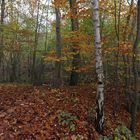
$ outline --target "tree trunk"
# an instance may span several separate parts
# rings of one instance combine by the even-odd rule
[[[58,7],[56,9],[55,7],[56,17],[56,51],[57,61],[55,63],[55,79],[54,86],[57,87],[61,86],[62,82],[61,73],[61,59],[60,61],[61,57],[61,36],[60,27],[61,26],[60,23],[61,25],[60,20],[61,15],[60,17],[60,11]]]
[[[133,48],[133,67],[134,83],[134,97],[132,102],[132,106],[131,119],[131,124],[130,129],[131,129],[133,133],[135,133],[136,123],[136,121],[137,117],[136,117],[138,105],[138,97],[139,99],[138,92],[139,83],[138,76],[138,62],[137,58],[138,52],[138,47],[140,40],[139,41],[140,37],[140,0],[138,0],[137,7],[137,32],[136,37]]]
[[[1,3],[1,21],[0,34],[0,70],[2,79],[4,79],[4,73],[3,69],[4,65],[4,62],[2,62],[3,60],[3,46],[4,48],[3,41],[3,27],[4,21],[5,7],[5,0],[2,0]]]
[[[130,64],[130,59],[129,61],[130,57],[129,54],[127,55],[122,55],[124,63],[124,68],[125,82],[124,80],[125,86],[124,84],[125,88],[124,86],[125,90],[124,88],[125,94],[125,102],[126,110],[129,112],[131,112],[131,101],[130,94],[131,90],[130,89],[130,85],[131,77],[128,75],[132,74],[130,72],[131,67]],[[129,13],[126,20],[126,26],[125,24],[123,39],[124,43],[127,43],[127,39],[128,39],[132,40],[131,39],[127,33],[128,32],[128,28],[130,24],[131,19],[131,15],[134,3],[134,0],[131,0],[129,11]]]
[[[4,21],[4,17],[5,9],[5,0],[2,0],[1,5],[1,25],[3,25]],[[0,49],[2,49],[3,45],[3,36],[2,31],[3,33],[3,27],[1,27],[0,31],[1,33],[1,38],[0,42],[1,40],[0,45]]]
[[[97,85],[97,90],[96,105],[96,109],[95,126],[97,131],[101,133],[103,133],[104,129],[103,124],[104,126],[104,114],[103,110],[104,102],[104,94],[103,89],[104,91],[104,87],[103,78],[104,80],[103,67],[102,58],[101,45],[100,32],[100,28],[99,11],[99,5],[98,0],[94,0],[92,1],[93,9],[93,14],[94,30],[94,43],[96,54],[96,71],[98,80]]]
[[[72,52],[74,53],[72,63],[72,70],[70,78],[70,85],[77,85],[79,77],[78,68],[79,70],[80,56],[80,51],[79,47],[78,42],[74,42],[72,45]],[[71,20],[71,25],[72,31],[77,31],[78,29],[78,22],[77,13],[76,4],[76,0],[69,0],[70,5],[70,9],[72,13]]]
[[[32,75],[31,80],[33,85],[35,85],[37,81],[36,82],[37,78],[36,80],[36,73],[37,75],[36,70],[36,54],[38,43],[38,35],[39,21],[39,16],[40,2],[38,2],[37,11],[36,27],[35,30],[35,36],[34,40],[35,38],[34,42],[33,55],[32,71]]]
[[[117,14],[117,2],[118,1],[114,0],[115,12],[115,29],[117,41],[117,49],[115,61],[115,68],[114,66],[115,70],[115,82],[114,80],[115,84],[115,100],[113,102],[113,114],[115,118],[116,116],[116,112],[120,111],[119,110],[120,103],[119,102],[119,68],[118,70],[119,66],[119,62],[120,50],[120,26],[121,14],[122,0],[119,0],[119,4],[118,15]]]

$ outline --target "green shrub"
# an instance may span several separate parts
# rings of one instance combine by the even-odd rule
[[[101,140],[136,140],[136,139],[132,134],[132,133],[124,124],[120,123],[117,127],[117,128],[114,129],[110,135],[106,136],[102,136],[98,139]]]
[[[59,113],[58,116],[58,120],[61,125],[64,126],[68,127],[71,131],[75,131],[76,130],[76,126],[74,122],[77,118],[77,117],[72,115],[72,114],[68,112],[63,111]]]

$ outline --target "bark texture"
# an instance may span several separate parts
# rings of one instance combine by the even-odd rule
[[[54,81],[55,87],[57,87],[61,86],[62,82],[61,75],[61,59],[60,61],[61,55],[61,37],[60,26],[61,22],[60,21],[60,12],[59,8],[55,8],[56,18],[56,54],[58,61],[56,61],[55,66],[56,71],[55,72],[55,83]]]
[[[77,72],[79,68],[80,60],[80,51],[78,43],[79,44],[78,42],[74,42],[73,44],[72,42],[72,52],[74,53],[72,63],[72,70],[70,78],[70,85],[73,85],[71,86],[77,85],[79,77],[79,73]],[[70,5],[70,9],[72,13],[71,20],[71,27],[72,31],[75,31],[73,32],[77,31],[79,27],[78,26],[77,10],[76,7],[76,0],[69,0]]]
[[[136,117],[137,113],[138,106],[139,96],[138,90],[139,86],[138,71],[138,62],[137,58],[138,52],[138,47],[140,40],[140,0],[138,0],[137,7],[137,30],[136,37],[133,47],[133,67],[134,83],[134,95],[132,103],[131,120],[131,124],[130,128],[132,131],[132,133],[135,133],[136,123],[137,115]]]
[[[98,80],[97,85],[97,89],[96,106],[96,112],[95,123],[96,129],[99,133],[103,133],[104,129],[103,127],[104,123],[104,114],[103,110],[104,100],[104,87],[103,78],[104,80],[103,67],[102,58],[101,45],[100,28],[99,10],[99,4],[98,0],[94,0],[92,1],[93,11],[93,15],[94,31],[94,43],[96,54],[96,71]]]

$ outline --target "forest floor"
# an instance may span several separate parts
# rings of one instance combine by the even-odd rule
[[[96,89],[89,86],[64,87],[60,89],[52,89],[46,86],[35,87],[24,85],[8,84],[0,85],[0,140],[83,140],[94,140],[98,139],[99,135],[95,130],[92,124],[90,123],[91,119],[95,114],[95,105]],[[109,88],[105,93],[105,135],[111,132],[113,127],[114,129],[119,122],[124,122],[126,126],[130,126],[130,114],[125,111],[123,101],[123,95],[120,99],[120,103],[122,103],[120,107],[120,111],[116,115],[115,119],[112,114],[113,110],[112,106],[113,102],[113,93]],[[63,126],[61,121],[68,121],[61,118],[62,113],[64,115],[69,114],[71,118],[67,125]],[[140,119],[138,119],[137,130],[136,134],[139,139],[140,137]],[[138,118],[140,117],[140,111],[138,114]]]

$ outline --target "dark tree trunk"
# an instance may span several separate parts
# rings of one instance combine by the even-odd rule
[[[123,59],[125,67],[124,68],[125,81],[124,79],[125,86],[124,84],[125,88],[124,86],[125,90],[124,88],[125,94],[125,102],[126,110],[129,112],[131,112],[131,93],[130,95],[131,91],[130,87],[131,83],[130,84],[131,79],[130,75],[131,73],[131,69],[130,71],[131,67],[130,58],[129,54],[127,55],[123,55]],[[129,38],[130,34],[131,33],[127,34],[129,25],[130,25],[131,17],[132,9],[134,4],[134,0],[131,0],[129,11],[129,13],[126,20],[126,26],[125,24],[123,39],[124,43],[126,43],[127,39],[128,39],[132,40],[131,39],[130,36]]]
[[[60,27],[61,29],[60,25],[61,27],[60,17],[61,19],[59,7],[57,7],[56,9],[55,7],[56,19],[56,51],[57,61],[55,63],[55,76],[54,80],[55,78],[54,86],[57,87],[61,86],[62,82],[61,73],[61,34],[60,30],[61,32]]]
[[[78,68],[79,70],[80,58],[80,51],[79,47],[78,42],[74,42],[72,45],[72,52],[74,53],[72,63],[72,70],[70,78],[70,85],[77,85],[79,77]],[[70,9],[72,13],[71,20],[71,25],[72,31],[77,31],[78,29],[78,22],[77,13],[76,4],[76,0],[69,0],[70,5]]]
[[[139,85],[138,74],[138,62],[137,57],[138,51],[138,47],[140,40],[140,0],[138,0],[137,7],[137,32],[136,37],[133,48],[133,67],[134,83],[134,94],[132,104],[131,119],[131,124],[130,129],[131,129],[133,133],[135,133],[136,123],[137,116],[135,115],[137,115],[138,101],[139,96],[138,95],[138,89]]]
[[[37,17],[36,21],[35,34],[34,43],[33,54],[33,58],[32,69],[31,80],[33,85],[36,85],[37,81],[36,82],[37,78],[36,65],[36,54],[38,43],[38,35],[39,21],[39,14],[40,2],[38,2],[37,11]]]
[[[5,0],[2,0],[1,5],[1,25],[5,24],[4,23],[4,19],[5,9]],[[3,45],[3,36],[2,31],[3,33],[3,27],[1,27],[0,31],[1,33],[1,35],[0,46],[1,44],[0,49],[2,49]]]
[[[3,40],[4,42],[3,37],[3,27],[4,21],[5,7],[5,0],[2,0],[1,3],[1,21],[0,34],[0,70],[2,79],[4,79],[4,70],[3,72],[4,68],[3,70],[4,66],[4,63],[3,60],[4,62],[3,57],[3,46],[4,48]]]

